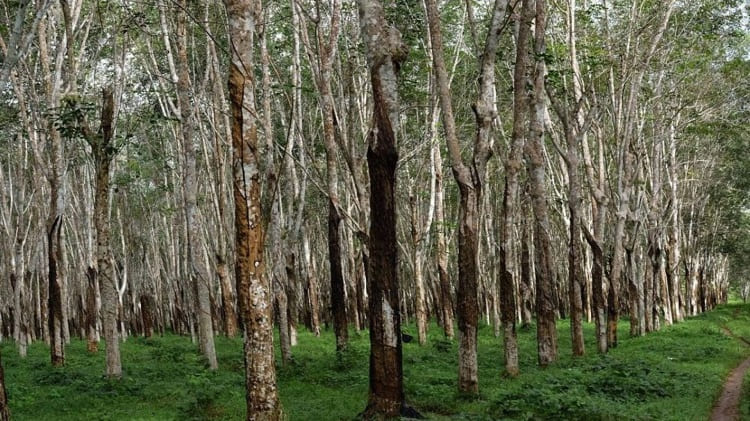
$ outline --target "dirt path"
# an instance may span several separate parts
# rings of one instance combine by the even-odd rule
[[[710,418],[711,421],[734,421],[739,420],[739,406],[741,397],[743,380],[750,367],[750,358],[747,358],[738,366],[731,371],[725,382],[722,393],[715,405]],[[746,345],[750,345],[750,342],[744,338],[735,336],[726,326],[721,329],[728,335],[742,341]]]

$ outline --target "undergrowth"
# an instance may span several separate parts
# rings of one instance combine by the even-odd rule
[[[536,366],[535,328],[519,329],[521,375],[515,379],[503,376],[502,338],[495,338],[490,325],[479,328],[479,359],[480,395],[468,397],[457,392],[457,342],[444,339],[438,326],[431,325],[427,344],[420,347],[415,340],[404,345],[405,394],[409,403],[429,419],[448,420],[651,420],[705,420],[727,374],[749,350],[722,332],[722,327],[730,329],[735,335],[750,338],[750,305],[732,304],[640,338],[628,338],[628,320],[620,323],[620,345],[605,355],[595,353],[592,325],[586,324],[587,356],[571,358],[568,321],[559,321],[560,360],[544,370]],[[64,368],[50,368],[48,348],[39,342],[29,347],[29,357],[20,359],[12,342],[0,343],[13,420],[235,420],[244,418],[245,398],[241,339],[215,338],[220,369],[210,373],[188,338],[168,335],[149,339],[131,338],[121,345],[124,376],[119,382],[104,378],[104,350],[95,355],[87,354],[85,342],[74,340],[66,349],[67,362]],[[280,392],[285,414],[292,420],[353,420],[364,408],[367,400],[369,347],[367,332],[351,332],[349,349],[336,354],[333,333],[325,330],[319,339],[307,332],[299,332],[299,345],[293,349],[294,360],[285,366],[276,361]],[[745,382],[741,410],[744,417],[750,418],[750,377]],[[407,324],[406,332],[416,337],[415,327]]]

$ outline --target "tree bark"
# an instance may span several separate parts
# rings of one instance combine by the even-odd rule
[[[65,364],[63,324],[63,285],[65,281],[62,263],[64,253],[63,249],[62,232],[64,204],[64,181],[62,176],[64,169],[62,140],[58,131],[50,124],[50,132],[53,154],[53,167],[50,179],[51,199],[49,220],[47,236],[48,248],[48,326],[50,337],[50,350],[51,362],[53,366],[61,366]]]
[[[453,290],[448,273],[448,253],[445,235],[444,198],[442,159],[440,148],[436,141],[433,148],[434,160],[435,184],[435,223],[437,227],[436,238],[436,262],[438,274],[440,297],[440,308],[442,315],[443,331],[446,338],[452,340],[454,336]]]
[[[196,156],[199,146],[194,137],[194,113],[190,97],[192,93],[187,52],[187,30],[186,26],[187,0],[181,0],[177,12],[177,96],[180,113],[180,133],[185,164],[183,178],[184,203],[187,231],[188,273],[192,289],[195,309],[197,315],[199,348],[202,355],[206,358],[210,370],[216,370],[218,365],[216,356],[210,298],[211,280],[203,258],[200,222],[198,216],[197,198],[198,180],[196,164]]]
[[[517,40],[516,70],[514,78],[514,95],[519,104],[514,103],[514,107],[525,107],[526,102],[521,97],[526,91],[527,78],[528,42],[531,21],[535,15],[534,54],[536,58],[533,76],[533,89],[532,100],[528,102],[529,128],[529,137],[525,144],[521,143],[526,158],[529,181],[529,193],[535,221],[534,226],[537,332],[538,363],[542,366],[546,366],[557,359],[556,303],[555,276],[552,261],[552,251],[545,179],[544,152],[542,143],[544,132],[543,120],[545,111],[544,82],[545,68],[543,57],[545,50],[544,34],[546,21],[546,6],[544,0],[524,0],[520,25]],[[526,135],[524,121],[517,122],[515,116],[526,114],[519,112],[514,114],[514,137]]]
[[[109,378],[120,378],[122,374],[120,355],[118,329],[118,289],[112,264],[112,254],[110,240],[109,195],[110,181],[110,167],[117,150],[113,144],[114,128],[114,95],[111,89],[105,89],[102,93],[102,107],[101,124],[98,134],[91,133],[84,119],[79,120],[79,124],[84,133],[84,137],[91,145],[96,167],[96,179],[94,209],[94,223],[96,231],[96,254],[97,260],[96,277],[102,290],[103,332],[106,345],[106,373]]]
[[[491,153],[493,123],[497,116],[495,88],[495,59],[500,36],[508,4],[508,0],[496,0],[494,5],[482,56],[480,62],[479,90],[477,99],[473,106],[476,128],[473,183],[477,198],[473,217],[475,226],[479,226],[482,187],[486,163]],[[500,305],[503,333],[505,368],[507,374],[514,377],[519,374],[518,349],[516,326],[517,304],[513,276],[516,272],[513,251],[517,246],[511,242],[514,230],[513,223],[518,213],[518,191],[516,178],[515,190],[504,196],[504,206],[501,255],[502,274],[500,281],[501,296]],[[514,140],[512,148],[520,145]],[[475,265],[478,257],[474,254],[473,260]],[[494,285],[490,288],[494,291],[498,289]]]
[[[87,272],[86,296],[85,300],[86,304],[86,318],[85,322],[86,326],[87,344],[87,350],[91,353],[98,353],[98,347],[99,337],[97,329],[98,313],[96,296],[98,288],[97,269],[94,267],[88,267]]]
[[[370,220],[368,271],[369,303],[370,347],[369,393],[367,406],[362,414],[365,419],[411,415],[405,404],[403,384],[402,349],[397,254],[395,185],[398,156],[396,135],[399,131],[399,101],[397,87],[397,76],[401,61],[406,57],[406,51],[399,32],[386,22],[382,3],[377,0],[358,0],[361,31],[366,50],[374,105],[372,126],[369,132],[367,159],[371,185],[370,208],[371,215],[378,215]]]
[[[238,299],[244,330],[244,352],[246,391],[247,420],[278,420],[282,418],[282,410],[278,395],[274,362],[271,285],[265,275],[264,247],[266,218],[261,207],[261,176],[254,90],[254,66],[253,41],[256,21],[259,17],[260,3],[252,0],[225,0],[229,25],[229,35],[231,58],[228,82],[230,99],[233,157],[233,190],[235,205],[235,238],[236,260],[235,265]]]
[[[459,141],[457,137],[448,76],[445,66],[440,18],[435,0],[425,0],[433,59],[433,66],[442,113],[443,123],[453,174],[460,190],[458,233],[458,266],[459,270],[457,299],[458,303],[459,351],[458,384],[460,393],[478,394],[477,343],[477,334],[479,310],[477,298],[478,290],[477,267],[478,236],[481,205],[481,196],[484,180],[486,164],[491,154],[491,139],[488,131],[494,116],[489,99],[494,99],[494,73],[489,74],[487,69],[493,70],[494,57],[500,25],[495,16],[504,9],[502,1],[497,1],[493,15],[493,22],[497,21],[498,25],[490,29],[483,59],[479,98],[475,107],[475,115],[478,121],[472,164],[467,166],[461,157]]]

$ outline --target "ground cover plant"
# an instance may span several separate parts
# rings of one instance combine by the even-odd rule
[[[467,399],[458,393],[456,373],[457,343],[444,340],[438,328],[432,324],[428,343],[422,347],[411,341],[403,347],[407,401],[430,419],[444,420],[547,419],[575,419],[598,420],[617,419],[706,420],[726,374],[748,354],[748,347],[725,333],[724,328],[739,336],[750,338],[750,305],[730,304],[644,337],[623,338],[619,346],[603,356],[590,349],[585,357],[572,359],[569,341],[561,341],[561,361],[546,369],[537,368],[533,326],[519,331],[521,376],[513,379],[502,376],[503,360],[502,345],[490,326],[483,326],[479,333],[480,396]],[[104,353],[89,354],[83,341],[74,340],[68,347],[65,367],[51,368],[46,345],[38,343],[30,345],[27,359],[20,359],[11,341],[1,344],[12,416],[17,420],[205,420],[242,419],[245,411],[242,340],[216,337],[219,370],[211,373],[189,338],[172,335],[147,339],[132,337],[122,344],[124,377],[119,381],[107,380],[102,372]],[[364,407],[367,396],[368,368],[368,342],[366,332],[352,333],[349,350],[336,355],[332,331],[324,331],[319,339],[303,330],[291,364],[279,368],[279,387],[284,410],[290,420],[352,420]],[[749,411],[750,390],[746,381],[741,409],[746,417]],[[569,334],[567,319],[557,323],[560,338]],[[586,341],[593,340],[593,325],[585,324]],[[413,334],[416,327],[408,324],[406,332]],[[619,328],[626,332],[626,319]]]

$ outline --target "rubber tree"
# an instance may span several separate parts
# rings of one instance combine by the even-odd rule
[[[339,192],[336,132],[337,125],[334,107],[335,103],[331,82],[334,60],[337,51],[341,14],[341,1],[333,0],[328,25],[327,39],[324,39],[320,28],[321,16],[316,16],[313,20],[316,24],[317,43],[319,52],[317,59],[314,57],[307,31],[300,31],[309,60],[319,98],[319,106],[322,117],[323,129],[323,144],[325,149],[326,163],[328,206],[328,246],[330,269],[331,303],[337,352],[345,350],[348,344],[348,327],[346,307],[346,285],[344,278],[342,265],[341,226],[342,219],[341,200]],[[321,5],[317,4],[316,10],[321,10]]]
[[[533,90],[529,104],[529,116],[528,139],[524,146],[529,182],[529,193],[534,216],[534,232],[536,279],[537,346],[539,364],[544,367],[557,359],[557,334],[555,322],[556,314],[554,276],[550,220],[547,199],[545,163],[543,142],[544,134],[544,117],[546,113],[545,80],[546,67],[544,60],[545,53],[546,2],[542,0],[524,0],[522,15],[523,22],[522,29],[526,24],[527,16],[534,16],[533,46],[534,66],[531,80]]]
[[[369,391],[367,405],[362,415],[364,419],[396,417],[400,415],[412,415],[405,403],[403,383],[402,351],[397,254],[398,250],[396,231],[396,168],[398,160],[397,137],[400,116],[397,78],[400,64],[406,57],[406,49],[399,32],[385,20],[383,5],[379,0],[358,0],[361,33],[365,47],[372,91],[373,109],[372,124],[367,136],[368,147],[367,160],[370,178],[370,215],[379,215],[370,219],[368,246],[370,255],[368,260],[370,348]]]
[[[477,335],[479,309],[477,297],[478,289],[478,238],[482,191],[484,184],[486,165],[492,153],[492,137],[490,131],[496,112],[494,108],[494,61],[502,20],[507,2],[499,0],[495,2],[493,17],[481,63],[481,72],[479,80],[480,90],[474,109],[477,125],[472,160],[467,164],[462,158],[457,134],[447,70],[445,64],[440,17],[435,0],[425,0],[436,85],[442,113],[442,118],[452,171],[460,192],[458,239],[458,273],[457,313],[459,333],[459,390],[464,393],[478,394]]]
[[[176,47],[177,51],[177,81],[176,86],[178,107],[180,112],[179,134],[183,149],[184,167],[182,183],[184,202],[185,222],[187,229],[186,246],[188,250],[188,273],[197,316],[199,348],[201,353],[207,360],[210,370],[216,370],[218,365],[214,343],[214,337],[210,298],[211,278],[203,256],[201,229],[197,203],[198,175],[196,164],[196,156],[200,151],[200,144],[195,137],[194,122],[195,114],[191,100],[193,93],[188,60],[187,15],[187,0],[181,0],[177,9]]]
[[[260,15],[260,2],[252,0],[225,0],[228,20],[230,64],[228,81],[231,117],[233,192],[235,207],[235,270],[239,308],[244,331],[244,349],[247,420],[278,420],[282,418],[282,409],[278,394],[274,359],[271,285],[265,275],[264,245],[268,211],[261,203],[261,174],[255,98],[254,72],[255,68],[254,46],[255,24]]]

